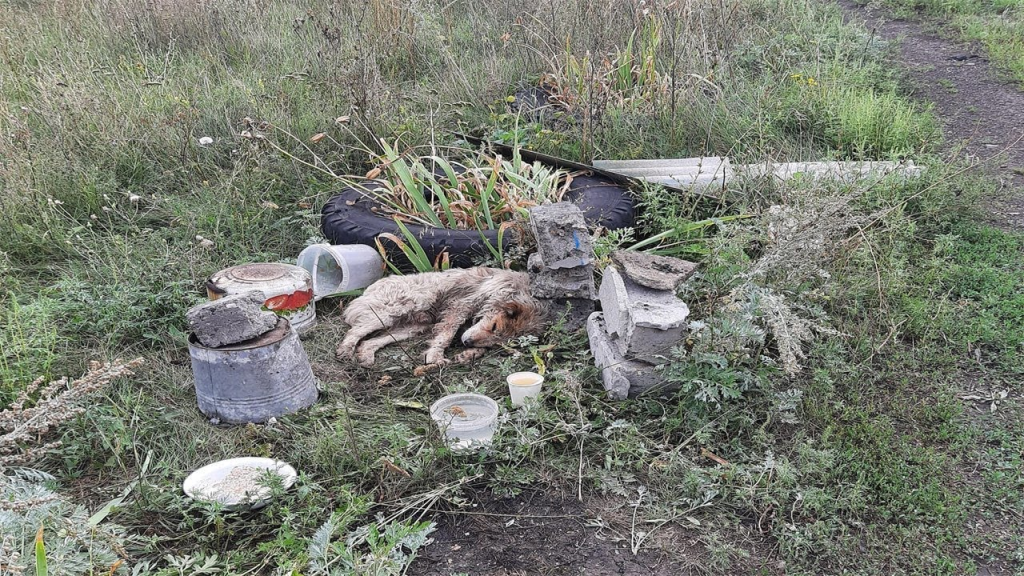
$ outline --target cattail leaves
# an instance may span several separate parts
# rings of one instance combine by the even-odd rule
[[[353,184],[380,203],[380,211],[405,223],[462,230],[496,230],[503,222],[523,220],[529,207],[562,200],[572,180],[572,174],[537,163],[524,163],[516,153],[511,160],[483,155],[467,157],[458,164],[434,154],[417,156],[409,152],[400,152],[397,145],[382,140],[380,164],[368,171],[361,179],[373,182]]]

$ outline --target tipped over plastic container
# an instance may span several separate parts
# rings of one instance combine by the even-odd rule
[[[497,427],[497,419],[499,411],[497,403],[489,397],[472,393],[461,393],[446,396],[435,402],[430,409],[431,416],[453,448],[462,449],[490,445]]]
[[[364,288],[380,279],[384,270],[384,263],[377,250],[369,246],[360,244],[344,245],[315,244],[304,249],[297,258],[297,264],[309,272],[313,279],[314,300],[319,300],[330,295]]]

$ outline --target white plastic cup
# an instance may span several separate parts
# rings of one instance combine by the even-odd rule
[[[542,375],[532,372],[516,372],[508,376],[506,380],[508,384],[513,406],[521,406],[525,404],[527,398],[533,398],[539,396],[544,380]]]
[[[329,295],[364,288],[380,279],[383,274],[383,261],[377,250],[369,246],[360,244],[344,245],[314,244],[301,251],[297,259],[298,266],[305,268],[313,277],[314,300],[319,300]]]

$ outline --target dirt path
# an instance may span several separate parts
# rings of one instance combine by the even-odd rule
[[[858,5],[850,0],[839,0],[848,20],[861,21],[878,36],[885,40],[899,42],[899,64],[905,68],[910,76],[916,98],[935,104],[935,112],[942,122],[948,146],[954,151],[962,147],[960,153],[981,161],[990,160],[980,168],[1000,180],[1006,195],[992,202],[991,209],[996,224],[1024,231],[1024,93],[1015,86],[1000,79],[986,58],[982,47],[938,36],[920,22],[894,19],[884,11]]]

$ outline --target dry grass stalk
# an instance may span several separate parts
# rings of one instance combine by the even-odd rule
[[[25,464],[60,446],[60,441],[43,442],[43,438],[51,431],[76,417],[83,412],[82,401],[89,395],[101,389],[114,379],[132,374],[132,370],[142,364],[143,360],[139,358],[126,363],[118,360],[106,363],[91,362],[89,373],[69,383],[67,377],[45,383],[43,377],[36,380],[22,391],[11,405],[0,413],[0,471],[10,466]]]

